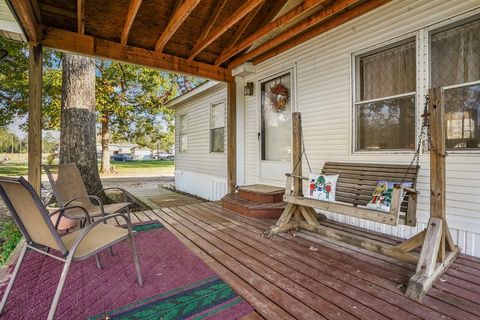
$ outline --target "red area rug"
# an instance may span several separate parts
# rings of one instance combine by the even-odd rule
[[[240,297],[170,232],[157,223],[134,226],[137,231],[135,236],[144,282],[143,287],[137,284],[131,252],[126,242],[114,245],[114,257],[110,256],[107,250],[101,254],[103,270],[97,270],[94,257],[81,262],[73,263],[68,274],[66,283],[56,313],[56,318],[63,319],[237,319],[253,311],[253,308]],[[35,252],[28,252],[2,315],[0,319],[46,319],[59,278],[63,263]],[[1,288],[2,295],[6,285],[5,281]]]

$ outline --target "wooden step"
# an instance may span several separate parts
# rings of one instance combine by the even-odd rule
[[[241,199],[238,192],[233,194],[227,194],[222,200],[223,208],[233,211],[242,215],[255,218],[274,219],[278,219],[286,206],[286,202],[266,203],[258,203],[253,201]]]
[[[252,201],[258,203],[278,203],[283,201],[283,195],[286,189],[277,187],[259,184],[252,185],[239,187],[238,188],[238,192],[240,199]]]

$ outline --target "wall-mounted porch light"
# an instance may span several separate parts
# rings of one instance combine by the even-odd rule
[[[254,83],[252,82],[247,82],[244,87],[244,95],[247,96],[252,96],[254,92]]]

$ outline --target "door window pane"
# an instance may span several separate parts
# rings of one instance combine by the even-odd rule
[[[292,101],[291,74],[289,73],[271,80],[261,83],[261,159],[269,161],[290,161],[291,157],[291,123]]]
[[[182,152],[187,152],[188,148],[188,138],[187,129],[188,131],[187,115],[185,114],[183,115],[179,115],[178,120],[179,118],[179,123],[178,127],[179,131],[179,151]]]

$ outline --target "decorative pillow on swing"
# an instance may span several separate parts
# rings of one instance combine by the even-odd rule
[[[412,182],[404,182],[404,183],[381,180],[377,182],[377,185],[373,193],[372,198],[366,206],[369,208],[385,212],[389,212],[390,210],[392,198],[393,190],[395,184],[401,184],[402,187],[412,187]]]
[[[337,180],[340,175],[323,175],[309,174],[309,190],[305,197],[316,199],[328,201],[335,201],[335,196]]]

